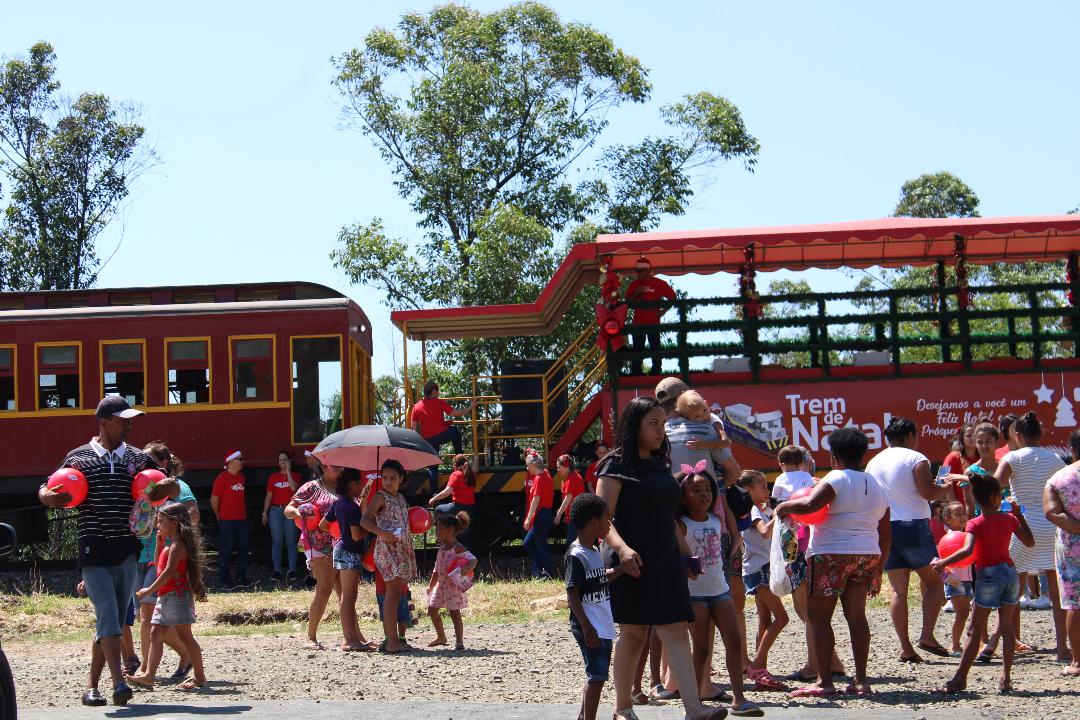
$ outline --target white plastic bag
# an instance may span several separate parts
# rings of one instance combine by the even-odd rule
[[[793,590],[788,570],[788,555],[794,562],[794,554],[797,550],[797,543],[796,530],[794,525],[779,519],[774,523],[770,547],[770,571],[769,588],[776,596],[783,596],[791,594]]]

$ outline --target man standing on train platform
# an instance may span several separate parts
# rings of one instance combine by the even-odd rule
[[[476,403],[471,403],[466,410],[457,410],[439,397],[439,385],[434,381],[428,381],[423,388],[423,399],[412,407],[410,419],[412,428],[431,444],[437,453],[445,442],[452,442],[455,454],[462,453],[462,437],[460,431],[446,420],[446,416],[461,417],[472,410]],[[430,483],[430,492],[434,493],[438,491],[438,464],[428,468]]]
[[[80,575],[95,612],[95,639],[91,664],[90,686],[83,695],[83,704],[104,705],[106,701],[96,687],[103,667],[107,663],[113,683],[112,701],[116,705],[126,705],[133,692],[124,680],[121,646],[121,637],[126,614],[138,583],[137,557],[142,545],[130,530],[129,517],[134,504],[131,488],[135,474],[149,467],[155,467],[152,458],[125,442],[134,418],[145,414],[131,407],[124,397],[109,394],[99,402],[96,412],[98,434],[87,443],[67,453],[62,466],[79,470],[87,480],[88,490],[86,498],[77,508],[77,550]],[[43,483],[38,492],[39,500],[48,507],[61,508],[71,500],[69,493],[50,490]],[[175,479],[167,478],[148,491],[152,500],[178,496],[180,488]]]
[[[635,308],[631,329],[633,351],[644,352],[647,339],[652,354],[652,363],[651,374],[661,374],[661,334],[659,328],[649,329],[641,329],[637,326],[659,325],[666,308]],[[664,300],[673,300],[677,297],[674,290],[667,282],[652,275],[652,265],[646,258],[640,258],[634,266],[638,276],[627,288],[626,301],[631,302],[654,302]],[[642,375],[643,360],[639,357],[631,362],[631,375]]]
[[[225,469],[215,478],[212,488],[210,502],[218,522],[218,554],[219,584],[224,589],[234,589],[247,586],[248,555],[250,528],[247,512],[245,489],[245,478],[242,472],[244,458],[241,451],[235,450],[225,456]],[[234,548],[237,552],[237,574],[235,583],[231,578],[230,567],[230,557]]]

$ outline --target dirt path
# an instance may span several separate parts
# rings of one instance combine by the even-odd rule
[[[416,698],[480,702],[575,703],[583,677],[581,657],[564,621],[549,621],[530,624],[466,626],[467,651],[424,650],[397,656],[302,650],[303,633],[264,635],[201,636],[212,689],[200,696],[200,703],[211,699],[239,701],[293,698],[395,700]],[[877,693],[872,699],[843,698],[827,707],[870,708],[880,705],[911,709],[915,719],[921,707],[981,709],[996,715],[1045,719],[1076,717],[1080,681],[1062,678],[1052,653],[1041,652],[1019,657],[1013,674],[1017,692],[1007,699],[994,694],[999,663],[973,668],[968,694],[945,702],[929,695],[929,689],[950,677],[956,659],[927,657],[926,664],[915,666],[896,661],[898,646],[885,608],[870,610],[873,638],[870,665]],[[14,670],[21,706],[29,708],[74,706],[85,681],[89,647],[84,643],[41,643],[11,642],[4,644]],[[799,667],[805,648],[801,627],[795,617],[770,655],[770,669],[779,676]],[[1043,648],[1052,647],[1052,626],[1049,612],[1025,612],[1025,639]],[[183,703],[189,696],[161,685],[157,690],[136,695],[139,703]],[[764,705],[791,706],[785,693],[753,693],[749,697]],[[409,635],[412,644],[423,647],[434,635],[426,620]],[[850,662],[845,626],[836,626],[840,656]],[[323,634],[328,647],[341,638],[335,623],[328,623]],[[945,643],[952,615],[943,615],[938,636]],[[166,675],[175,668],[175,656],[167,655],[163,670]],[[752,632],[756,622],[752,609],[746,615]],[[609,683],[605,700],[608,708],[613,700]]]

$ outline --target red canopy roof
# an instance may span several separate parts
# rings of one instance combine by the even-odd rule
[[[1080,251],[1080,215],[1030,217],[943,219],[900,218],[795,226],[662,232],[598,236],[596,243],[575,246],[534,303],[462,308],[445,308],[392,312],[391,319],[400,329],[406,322],[409,336],[415,338],[442,339],[469,337],[543,334],[552,330],[583,285],[596,280],[601,255],[609,255],[615,270],[630,270],[639,257],[648,258],[657,274],[737,272],[744,259],[744,247],[754,244],[755,266],[761,270],[883,266],[928,265],[940,259],[952,260],[957,234],[966,239],[966,260],[976,263],[1059,259]]]

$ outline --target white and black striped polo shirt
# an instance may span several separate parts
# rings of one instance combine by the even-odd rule
[[[79,505],[77,518],[78,560],[80,566],[108,566],[120,564],[130,555],[139,552],[142,544],[130,531],[129,516],[133,507],[131,488],[133,476],[147,467],[155,467],[147,455],[125,443],[112,452],[106,450],[94,439],[88,443],[69,452],[62,466],[78,469],[87,479],[88,493],[84,502]]]

